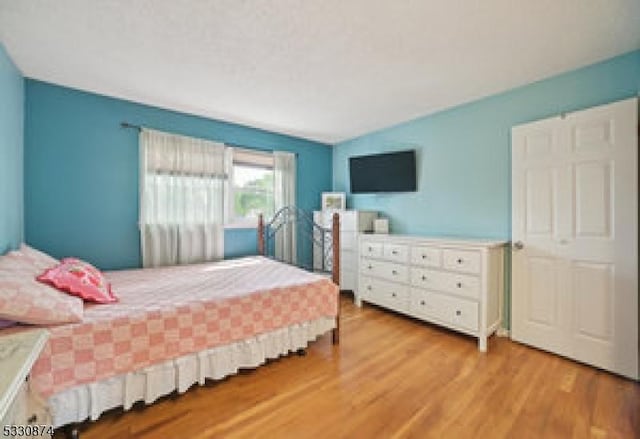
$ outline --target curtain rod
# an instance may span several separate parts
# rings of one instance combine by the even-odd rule
[[[143,128],[142,126],[136,125],[126,122],[121,122],[120,125],[123,128],[133,129],[142,130]]]
[[[243,146],[245,145],[239,145],[231,143],[223,142],[226,146],[246,149],[258,152],[271,153],[276,150],[271,150],[261,149],[253,147]],[[124,121],[120,123],[121,128],[130,129],[135,129],[139,131],[148,127],[146,127],[129,123],[129,122]],[[292,153],[297,157],[299,154],[296,152]]]

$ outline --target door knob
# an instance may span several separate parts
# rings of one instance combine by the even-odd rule
[[[524,248],[524,243],[521,241],[515,241],[517,242],[513,243],[513,248],[517,250],[520,250]]]

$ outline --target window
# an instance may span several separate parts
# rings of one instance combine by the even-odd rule
[[[274,216],[274,161],[273,154],[258,152],[235,148],[233,154],[232,182],[231,180],[229,223],[230,227],[256,227],[259,213],[264,214],[266,220]]]
[[[231,151],[225,145],[210,141],[143,129],[140,136],[141,153],[140,168],[140,214],[139,219],[143,267],[150,267],[186,263],[191,263],[222,259],[224,254],[224,226],[229,169],[231,161]]]
[[[213,207],[221,203],[224,178],[215,178],[198,175],[175,175],[167,173],[156,173],[152,172],[147,174],[146,181],[147,191],[151,191],[147,203],[147,210],[154,212],[153,224],[204,224],[210,221],[210,211],[217,209]],[[167,202],[170,198],[173,202]]]

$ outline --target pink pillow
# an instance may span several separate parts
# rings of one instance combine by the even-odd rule
[[[9,255],[0,256],[0,319],[32,324],[56,324],[81,321],[83,314],[83,303],[80,299],[66,295],[47,285],[37,282],[35,278],[40,271],[26,259]]]
[[[118,300],[111,290],[111,286],[100,271],[87,262],[74,258],[65,258],[56,266],[47,270],[37,278],[39,281],[53,285],[60,290],[88,301],[99,303],[112,303]]]

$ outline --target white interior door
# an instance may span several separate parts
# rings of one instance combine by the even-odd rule
[[[514,245],[512,264],[512,339],[519,341],[633,378],[638,380],[638,191],[637,157],[638,139],[638,101],[634,98],[611,104],[515,127],[512,132],[512,238]]]

